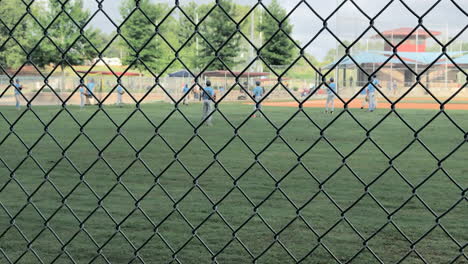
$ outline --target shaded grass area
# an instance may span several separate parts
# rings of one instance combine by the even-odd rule
[[[458,123],[458,128],[444,115],[432,110],[398,110],[397,114],[381,110],[371,113],[354,110],[340,114],[326,115],[319,109],[309,108],[297,113],[297,108],[271,107],[263,108],[272,123],[263,118],[244,120],[252,113],[252,106],[222,103],[219,108],[230,124],[218,112],[214,116],[214,126],[195,129],[189,123],[200,124],[201,104],[180,107],[187,120],[169,104],[150,104],[140,106],[146,117],[132,106],[121,108],[106,106],[103,112],[92,106],[82,111],[74,107],[67,108],[69,113],[56,107],[37,107],[21,115],[11,107],[0,107],[0,144],[0,245],[2,262],[37,263],[39,258],[44,262],[70,263],[108,262],[117,263],[164,263],[175,261],[186,263],[205,263],[214,260],[221,263],[244,263],[256,260],[262,263],[286,263],[302,260],[307,263],[332,263],[352,260],[356,263],[376,263],[373,253],[383,262],[394,263],[405,257],[408,263],[420,263],[419,256],[432,263],[446,263],[458,258],[460,264],[468,260],[460,254],[460,247],[468,242],[468,206],[466,192],[468,182],[466,160],[468,153],[464,132],[468,127],[465,111],[448,111],[449,118]],[[11,132],[5,118],[14,124]],[[369,130],[372,141],[367,138],[365,129]],[[23,143],[32,148],[29,155]],[[38,118],[48,125],[46,130]],[[363,125],[358,125],[352,115]]]

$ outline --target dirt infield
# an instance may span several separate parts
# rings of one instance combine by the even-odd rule
[[[401,100],[402,102],[409,101],[434,101],[434,99],[433,98],[428,96],[429,97],[412,97],[404,98]],[[462,102],[466,102],[468,105],[468,98],[455,98],[451,99],[452,103],[453,101]],[[447,100],[449,98],[447,97],[437,97],[438,100],[443,101]],[[390,97],[389,98],[390,100],[395,101],[399,99],[400,98]],[[379,101],[382,101],[386,99],[380,98]],[[348,98],[347,100],[349,100]]]
[[[440,109],[440,105],[437,103],[414,103],[408,102],[412,100],[405,100],[396,104],[396,109],[421,109],[436,110]],[[293,107],[298,107],[298,102],[266,102],[261,104],[264,106]],[[303,103],[303,107],[320,108],[325,107],[326,100],[314,100]],[[451,110],[468,110],[468,99],[466,104],[460,103],[453,104],[449,103],[445,105],[444,109]],[[354,100],[348,104],[348,108],[361,108],[361,100]],[[381,109],[391,109],[391,104],[387,102],[378,102],[377,107]],[[343,104],[340,100],[335,100],[335,108],[343,108]],[[455,101],[460,101],[463,99],[458,99]]]

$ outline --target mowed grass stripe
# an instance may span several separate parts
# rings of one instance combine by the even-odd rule
[[[30,152],[32,157],[22,161],[28,154],[20,141],[11,133],[0,147],[0,157],[11,169],[21,165],[14,173],[14,182],[4,164],[0,166],[1,203],[0,246],[13,262],[27,250],[27,243],[16,229],[20,229],[29,240],[39,236],[30,246],[46,264],[60,255],[59,263],[68,263],[67,256],[61,252],[61,245],[49,229],[44,229],[44,218],[66,246],[66,251],[77,263],[86,263],[93,259],[103,262],[103,257],[113,263],[126,263],[134,258],[135,248],[146,263],[165,263],[173,260],[173,249],[178,260],[185,263],[206,263],[212,260],[212,252],[219,263],[243,263],[252,261],[251,254],[262,263],[287,263],[305,257],[307,263],[334,263],[325,246],[341,261],[347,261],[362,249],[363,241],[354,229],[366,240],[369,248],[385,262],[396,262],[410,251],[411,242],[419,241],[415,248],[428,262],[439,263],[456,258],[459,254],[459,248],[436,223],[437,216],[442,216],[438,222],[463,246],[467,241],[467,199],[461,195],[468,184],[466,162],[468,148],[464,145],[442,163],[443,170],[438,170],[438,161],[425,148],[429,148],[440,160],[465,140],[464,134],[442,114],[416,136],[426,146],[415,140],[415,133],[393,113],[369,133],[372,138],[392,159],[392,169],[388,158],[369,140],[356,149],[366,138],[366,132],[345,112],[320,135],[320,130],[311,123],[304,113],[300,113],[279,132],[265,119],[251,119],[238,129],[239,138],[234,138],[234,129],[216,112],[213,127],[201,126],[197,133],[216,152],[224,148],[216,157],[220,163],[211,164],[215,156],[199,138],[193,138],[194,129],[171,104],[142,104],[141,109],[155,125],[159,126],[168,114],[173,114],[157,131],[138,111],[122,126],[121,133],[127,138],[115,137],[118,128],[100,111],[82,130],[101,149],[113,141],[99,156],[99,152],[80,131],[68,113],[62,112],[46,130],[64,147],[74,142],[65,153],[73,164],[63,158],[61,150],[49,135],[45,135]],[[14,127],[14,131],[30,147],[44,134],[44,128],[32,113],[27,113]],[[220,110],[237,127],[252,113],[252,106],[232,103],[221,103]],[[436,110],[398,110],[398,114],[417,131],[436,114]],[[296,108],[264,107],[265,112],[275,126],[280,127],[296,112]],[[389,112],[381,109],[374,113],[350,110],[366,129],[371,128]],[[118,126],[136,109],[130,105],[120,108],[105,106],[105,110]],[[319,109],[307,108],[304,112],[323,128],[339,115],[326,115]],[[201,104],[179,108],[193,124],[199,125],[201,113]],[[34,111],[46,124],[58,112],[57,107],[34,107]],[[70,106],[69,111],[83,124],[98,108],[92,106],[82,111]],[[447,111],[465,132],[468,122],[465,111]],[[367,248],[356,259],[360,264],[377,262]],[[2,114],[12,122],[20,115],[12,107],[0,107]],[[22,263],[36,263],[36,257],[30,251],[20,258]],[[1,119],[0,130],[2,141],[11,128]],[[419,262],[414,253],[408,257],[409,264]],[[264,151],[256,158],[243,142],[256,152]],[[65,206],[55,188],[67,197]],[[147,145],[137,156],[127,140],[138,150]],[[187,221],[198,230],[195,238]],[[8,214],[15,215],[15,225],[11,225]],[[32,196],[29,201],[18,183]],[[46,171],[54,168],[46,177],[36,162]],[[73,165],[83,174],[83,183]],[[403,154],[398,155],[408,144],[412,144]],[[301,163],[290,148],[299,153]],[[222,218],[214,212],[212,201]],[[201,190],[194,187],[194,177]],[[315,141],[315,146],[304,154]],[[341,153],[336,152],[329,142]]]

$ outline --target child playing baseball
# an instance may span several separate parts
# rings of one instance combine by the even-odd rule
[[[335,81],[334,83],[334,78],[330,78],[330,80],[328,84],[327,94],[327,98],[326,105],[325,113],[329,113],[333,114],[334,110],[335,96],[337,89]]]
[[[253,91],[253,96],[255,100],[255,103],[254,110],[261,110],[262,108],[261,104],[259,103],[261,100],[264,94],[264,90],[261,86],[260,87],[261,83],[260,81],[256,81],[256,86]],[[257,116],[256,112],[253,116],[254,118],[257,117]],[[260,111],[258,115],[260,118],[261,116],[261,112]]]
[[[21,95],[20,91],[24,88],[23,87],[20,83],[20,80],[18,79],[16,79],[16,81],[13,85],[15,89],[14,92],[15,99],[16,103],[16,106],[17,110],[20,110],[21,106],[20,103]]]

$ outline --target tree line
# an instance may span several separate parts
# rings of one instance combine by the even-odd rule
[[[294,28],[288,20],[281,22],[288,14],[280,5],[278,0],[273,0],[268,7],[269,12],[257,8],[249,16],[245,16],[251,7],[239,5],[228,0],[219,0],[216,7],[209,4],[198,4],[194,1],[182,6],[182,10],[172,10],[173,6],[162,3],[155,3],[149,0],[125,0],[120,7],[120,19],[112,18],[118,27],[115,32],[105,33],[93,26],[92,13],[84,7],[83,0],[58,1],[48,0],[34,3],[26,13],[27,8],[22,1],[12,0],[2,0],[0,7],[0,70],[15,69],[29,61],[40,67],[51,65],[58,66],[62,69],[72,65],[81,65],[99,56],[108,57],[121,57],[124,64],[141,71],[151,71],[155,73],[186,67],[192,70],[223,70],[245,64],[257,55],[257,50],[251,50],[251,41],[257,48],[265,44],[259,54],[265,64],[272,65],[289,65],[297,55],[293,53],[295,46],[293,42],[287,35],[291,36]]]
[[[32,7],[29,13],[26,13],[26,7],[22,8],[20,2],[13,0],[3,0],[0,9],[0,18],[2,21],[0,28],[0,63],[4,69],[18,67],[28,61],[33,62],[36,66],[41,67],[51,64],[63,66],[81,64],[86,60],[90,59],[97,56],[98,52],[86,38],[95,40],[94,46],[102,46],[104,40],[100,31],[90,26],[85,26],[90,16],[90,12],[84,9],[82,1],[73,1],[63,5],[58,1],[49,1],[46,9],[44,2],[40,2]]]

